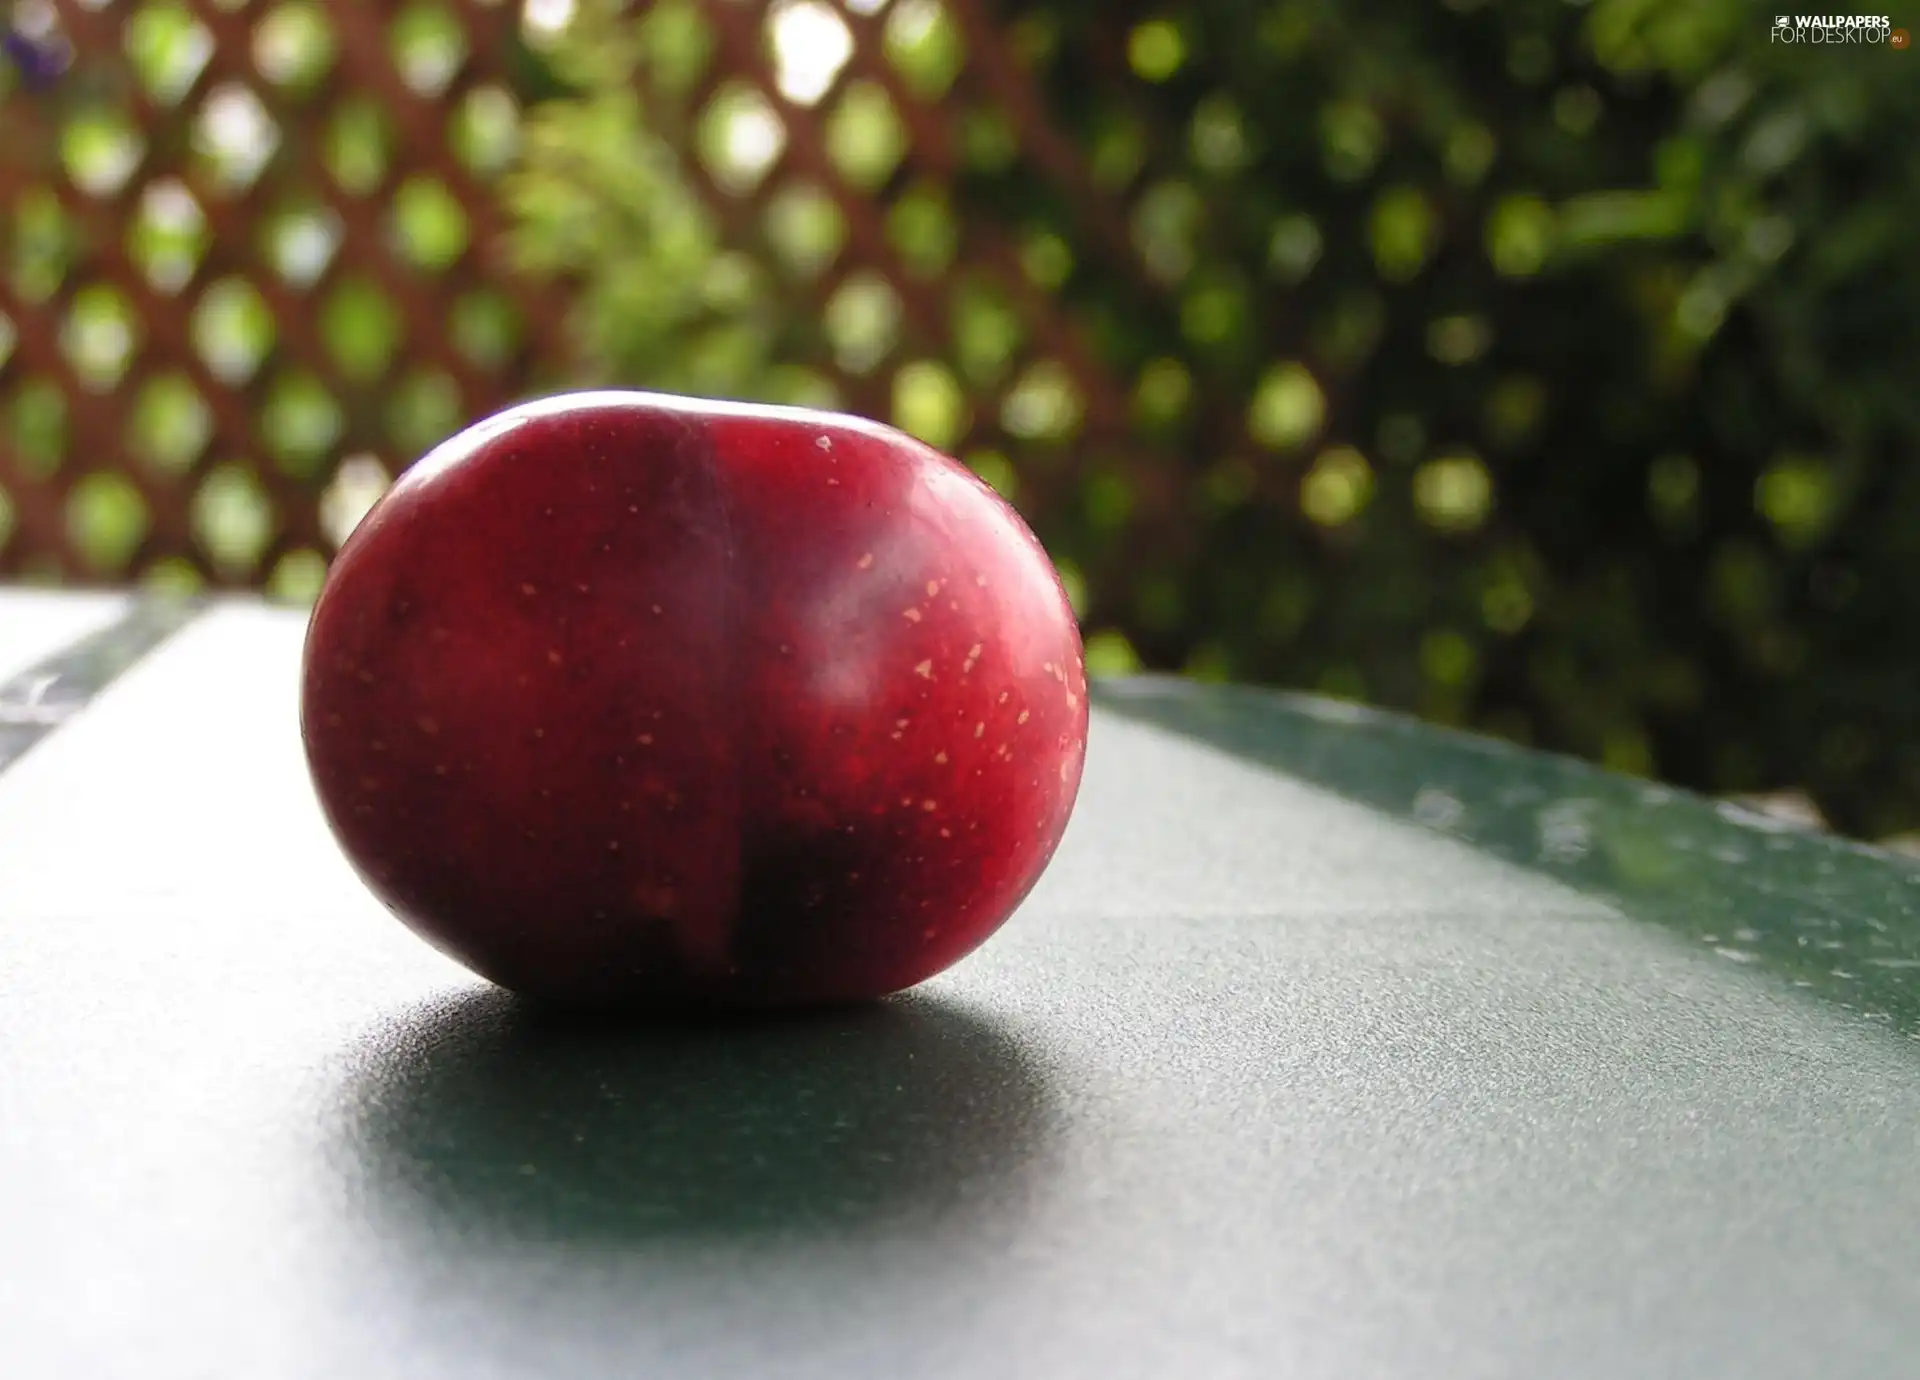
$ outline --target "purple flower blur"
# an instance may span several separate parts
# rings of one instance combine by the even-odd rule
[[[64,45],[57,41],[38,42],[10,29],[0,33],[0,47],[19,71],[25,84],[32,88],[43,89],[56,81],[68,67],[69,55]]]

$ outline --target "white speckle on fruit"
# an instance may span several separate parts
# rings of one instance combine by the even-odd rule
[[[1055,674],[1056,668],[1052,662],[1047,662],[1043,664],[1043,669],[1047,675],[1051,675]]]
[[[976,575],[976,585],[983,588],[987,586],[988,582],[987,577],[983,574]]]
[[[1073,691],[1069,690],[1066,694],[1066,700],[1067,704],[1070,709],[1077,709],[1079,701],[1078,697]]]
[[[923,811],[931,813],[937,809],[938,805],[937,801],[931,798],[922,801],[922,807]]]
[[[826,481],[828,486],[839,486],[840,481],[836,478],[829,476]]]
[[[870,552],[861,556],[856,563],[857,567],[862,570],[870,569],[874,563],[874,554]]]
[[[944,750],[935,754],[934,759],[935,763],[940,764],[946,764],[949,760],[948,754]]]
[[[537,740],[544,739],[546,732],[545,728],[536,727],[533,731],[532,736]]]
[[[963,664],[963,674],[970,673],[973,668],[983,653],[983,644],[974,644],[969,650]]]
[[[832,441],[830,437],[825,435],[821,435],[816,440],[815,444],[822,452],[831,452],[832,448]]]
[[[928,596],[934,596],[938,594],[940,590],[942,581],[937,580],[929,580],[925,586],[925,590]]]
[[[621,850],[621,843],[617,840],[610,840],[607,845],[607,850],[611,853],[619,853]]]
[[[536,586],[530,583],[523,582],[520,587],[522,594],[530,597],[537,594],[537,590]]]
[[[372,684],[375,678],[372,672],[363,668],[357,672],[357,679],[364,684]]]
[[[913,798],[910,795],[902,797],[900,802],[903,807],[910,807],[913,803]]]
[[[917,623],[921,620],[923,615],[919,609],[911,607],[903,610],[902,616],[911,622]]]
[[[590,586],[586,583],[577,583],[575,587],[577,592],[582,595],[586,595],[590,593]]]
[[[653,735],[649,733],[638,734],[637,743],[642,746],[650,746],[654,741]]]
[[[998,697],[998,703],[1003,704],[1007,702],[1010,697],[1010,692],[1004,689]]]
[[[1060,777],[1063,782],[1069,778],[1071,762],[1063,760],[1060,764],[1059,769],[1059,773]]]
[[[985,728],[984,722],[977,722],[974,730],[973,737],[977,740],[983,737]]]
[[[657,616],[662,614],[663,612],[662,606],[656,603],[651,606],[651,612]]]
[[[1025,724],[1030,719],[1030,711],[1026,710],[1022,710],[1016,720],[1016,724]]]
[[[952,837],[951,830],[946,827],[942,827],[939,831],[939,837],[949,839]]]
[[[923,660],[915,665],[914,669],[916,674],[923,678],[932,679],[932,668],[933,664],[931,660]]]
[[[629,513],[636,515],[640,512],[639,506],[630,504],[628,508]]]
[[[547,658],[551,665],[558,666],[562,664],[563,660],[562,655],[558,649],[548,649]]]

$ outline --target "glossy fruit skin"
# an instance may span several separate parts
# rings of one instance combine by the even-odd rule
[[[483,976],[520,993],[572,1006],[664,1008],[796,1005],[872,998],[913,985],[965,957],[1004,923],[1052,859],[1079,790],[1088,719],[1080,635],[1055,569],[1019,516],[964,467],[893,429],[850,417],[635,393],[576,393],[513,408],[454,437],[405,473],[342,547],[310,621],[302,672],[301,729],[317,794],[334,833],[364,881],[409,927]]]

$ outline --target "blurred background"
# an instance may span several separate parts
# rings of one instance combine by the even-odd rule
[[[522,396],[606,383],[844,408],[890,421],[961,457],[1025,513],[1065,574],[1097,672],[1152,667],[1363,699],[1721,794],[1761,795],[1783,817],[1901,843],[1920,826],[1920,59],[1908,45],[1777,44],[1770,15],[1730,0],[670,0],[626,5],[590,0],[24,0],[0,18],[0,579],[254,589],[311,600],[331,553],[399,469],[460,426]]]

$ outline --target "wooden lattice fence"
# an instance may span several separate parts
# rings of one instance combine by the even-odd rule
[[[46,578],[263,585],[293,595],[312,592],[331,550],[391,474],[440,436],[535,385],[535,360],[559,372],[559,306],[501,263],[501,215],[490,181],[512,157],[520,107],[509,78],[516,10],[496,4],[149,1],[108,5],[66,1],[15,12],[71,49],[72,63],[56,83],[29,90],[9,71],[0,90],[0,572]]]
[[[513,161],[524,93],[514,85],[516,26],[565,14],[570,6],[400,0],[342,6],[307,0],[149,0],[124,7],[60,0],[43,11],[75,55],[59,83],[36,91],[0,77],[0,573],[84,581],[141,578],[312,592],[336,543],[395,471],[464,421],[570,375],[565,293],[530,281],[507,264],[497,175]],[[678,0],[624,8],[630,16],[698,27],[698,60],[646,84],[650,111],[729,246],[774,269],[779,311],[814,328],[786,344],[795,361],[830,379],[841,405],[904,425],[968,457],[1036,512],[1063,498],[1086,467],[1048,461],[1069,449],[1118,477],[1136,506],[1172,503],[1173,472],[1135,459],[1135,379],[1111,367],[1056,293],[1082,254],[1154,286],[1127,228],[1129,208],[1099,183],[1083,149],[1051,122],[1021,63],[1021,35],[972,0]],[[1027,168],[1063,210],[1058,224],[1027,228],[963,205],[963,184],[982,166]]]
[[[0,93],[0,572],[79,580],[162,579],[312,592],[331,551],[390,476],[446,433],[511,399],[580,378],[563,326],[569,294],[508,264],[498,174],[513,163],[525,96],[522,27],[555,22],[572,4],[413,0],[330,6],[315,0],[146,0],[124,7],[63,0],[45,5],[76,57],[57,86]],[[1189,369],[1211,311],[1263,311],[1256,298],[1196,290],[1208,251],[1189,226],[1208,144],[1139,120],[1113,130],[1064,127],[1035,76],[1046,38],[987,0],[657,0],[618,8],[647,30],[646,109],[725,243],[763,269],[785,359],[829,381],[837,404],[897,423],[968,459],[1042,524],[1066,503],[1086,508],[1099,547],[1060,553],[1069,584],[1120,589],[1100,568],[1118,561],[1171,569],[1194,560],[1195,527],[1179,515],[1194,493],[1276,484],[1294,514],[1302,474],[1321,487],[1300,522],[1334,510],[1367,476],[1336,450],[1309,474],[1310,444],[1337,407],[1285,338],[1247,369]],[[1116,13],[1077,60],[1123,111],[1137,86],[1142,28]],[[1103,335],[1115,292],[1160,348]],[[1172,463],[1155,417],[1185,416],[1182,450],[1211,469]],[[1301,452],[1302,468],[1252,463],[1273,450]]]

